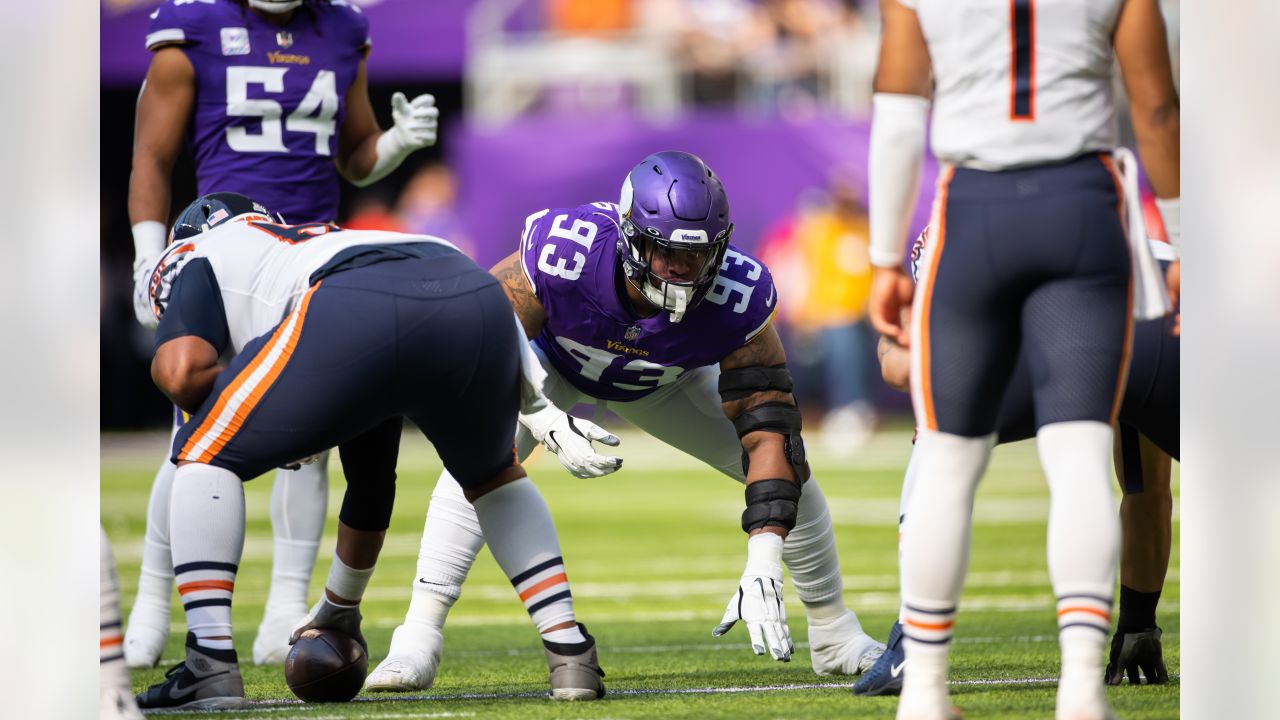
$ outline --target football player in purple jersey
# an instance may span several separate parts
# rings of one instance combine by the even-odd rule
[[[195,162],[198,194],[230,190],[253,197],[274,208],[289,222],[325,222],[337,219],[339,175],[362,187],[389,174],[413,151],[436,143],[438,111],[430,94],[409,100],[398,92],[393,98],[394,127],[385,131],[379,127],[368,96],[365,61],[370,45],[367,20],[356,6],[338,0],[167,0],[152,14],[145,45],[154,55],[139,97],[128,203],[135,246],[135,311],[143,325],[154,326],[144,282],[137,282],[165,246],[170,202],[171,170],[185,140],[189,141]],[[322,532],[327,501],[327,465],[323,460],[294,471],[278,470],[270,508],[274,539],[272,585],[253,651],[255,664],[284,662],[290,630],[307,612],[306,593]],[[138,595],[129,619],[124,651],[130,667],[150,667],[158,661],[168,637],[173,577],[167,520],[174,465],[164,462],[153,483]],[[175,433],[185,416],[175,408]]]
[[[729,243],[733,228],[723,183],[699,158],[684,152],[660,152],[647,157],[625,177],[619,205],[603,202],[539,212],[527,217],[519,249],[495,268],[548,376],[543,389],[555,404],[569,408],[581,400],[599,399],[640,429],[746,485],[742,527],[748,534],[746,568],[714,636],[725,634],[739,619],[745,623],[754,653],[787,662],[794,651],[782,599],[784,564],[806,610],[812,667],[819,674],[857,674],[872,665],[884,647],[864,632],[855,613],[844,606],[839,562],[828,506],[806,460],[798,411],[782,345],[771,320],[777,306],[776,291],[765,265]],[[441,657],[443,623],[485,538],[456,481],[446,473],[440,478],[428,510],[410,608],[403,624],[395,630],[389,654],[365,682],[370,691],[411,691],[431,686]],[[535,437],[521,429],[516,438],[519,458],[533,451]],[[544,442],[554,448],[557,438],[550,432]],[[656,513],[669,501],[654,501]]]

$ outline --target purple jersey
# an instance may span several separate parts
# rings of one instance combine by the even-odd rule
[[[293,223],[335,220],[337,215],[339,186],[334,160],[346,96],[369,45],[367,20],[356,8],[340,0],[308,3],[296,10],[287,25],[277,26],[234,0],[168,0],[153,13],[145,45],[152,50],[177,44],[185,51],[195,71],[196,93],[191,134],[199,194],[231,190],[253,198]]]
[[[766,327],[776,308],[775,288],[764,264],[730,245],[716,280],[708,295],[677,323],[670,322],[670,313],[663,312],[648,318],[637,318],[629,306],[616,248],[618,240],[618,209],[614,204],[602,202],[566,209],[545,210],[528,217],[520,249],[521,265],[547,314],[546,327],[534,341],[560,373],[586,395],[607,400],[636,400],[679,378],[684,371],[720,362]]]

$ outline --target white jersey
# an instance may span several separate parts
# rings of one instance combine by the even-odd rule
[[[342,250],[356,246],[430,242],[454,248],[452,244],[437,237],[368,230],[349,230],[326,224],[281,225],[253,216],[246,216],[217,226],[208,231],[170,245],[144,279],[154,314],[159,318],[167,304],[171,287],[181,269],[192,260],[204,258],[209,261],[220,291],[233,353],[238,353],[249,341],[270,331],[289,313],[309,286],[311,275]]]
[[[1064,160],[1090,151],[1110,151],[1117,143],[1112,85],[1113,51],[1112,38],[1123,0],[898,0],[916,11],[928,46],[935,78],[931,141],[934,154],[944,163],[986,170],[999,170]]]

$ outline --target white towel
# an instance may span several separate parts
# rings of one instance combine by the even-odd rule
[[[1147,236],[1138,184],[1138,163],[1132,152],[1126,148],[1117,148],[1113,154],[1119,172],[1125,198],[1127,234],[1131,252],[1134,296],[1133,315],[1136,320],[1147,320],[1166,316],[1172,309],[1163,273],[1153,253],[1152,245]]]

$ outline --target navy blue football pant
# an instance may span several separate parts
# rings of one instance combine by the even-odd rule
[[[337,271],[314,284],[291,313],[271,332],[248,343],[219,376],[208,399],[175,438],[173,461],[194,461],[228,469],[245,480],[337,445],[348,484],[341,520],[358,530],[386,529],[394,496],[396,459],[403,417],[412,420],[432,443],[446,468],[464,488],[483,484],[516,463],[513,444],[519,401],[519,349],[511,307],[496,279],[464,255],[451,251],[439,257],[398,259]]]
[[[996,432],[1001,404],[1019,356],[1025,365],[1034,409],[1034,427],[1069,421],[1112,422],[1129,350],[1131,330],[1130,254],[1120,216],[1116,179],[1100,155],[1088,155],[1062,163],[997,173],[961,168],[947,171],[940,183],[934,240],[927,249],[916,300],[919,364],[915,403],[920,426],[970,438]]]

